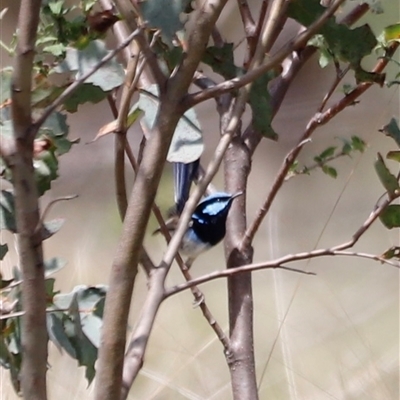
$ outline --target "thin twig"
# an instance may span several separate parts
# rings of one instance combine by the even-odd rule
[[[224,347],[224,352],[227,354],[231,354],[230,345],[228,337],[225,334],[222,328],[218,323],[206,304],[204,294],[195,286],[191,288],[195,304],[199,306],[204,316],[211,327],[214,331]],[[156,218],[161,230],[161,232],[167,241],[168,243],[171,239],[170,233],[165,223],[165,221],[159,208],[156,203],[153,203],[152,209],[153,213]],[[175,256],[177,263],[186,281],[193,280],[189,272],[189,266],[187,266],[178,252]],[[137,173],[138,166],[129,143],[126,142],[125,148],[133,169]]]
[[[345,250],[354,246],[389,204],[391,204],[395,199],[400,197],[400,193],[397,193],[394,197],[385,199],[381,204],[376,206],[369,216],[353,235],[349,241],[343,243],[330,248],[318,249],[308,252],[287,255],[271,261],[256,263],[221,271],[217,271],[207,275],[202,276],[190,281],[171,287],[173,288],[166,289],[165,294],[166,298],[183,291],[195,285],[199,285],[217,279],[223,278],[241,273],[266,269],[283,269],[310,275],[315,275],[315,273],[286,267],[283,265],[293,262],[314,258],[326,256],[346,256],[366,258],[378,261],[395,267],[400,268],[399,263],[395,263],[385,259],[383,257],[371,254],[358,252],[349,252]]]
[[[335,91],[337,87],[342,80],[349,71],[350,70],[350,66],[345,67],[342,71],[337,67],[336,70],[337,72],[334,80],[331,86],[326,94],[323,99],[320,106],[317,111],[318,112],[323,112],[324,109],[327,103]]]
[[[126,135],[117,134],[116,142],[115,171],[116,181],[117,203],[121,219],[123,221],[125,216],[127,205],[127,199],[125,185],[125,167],[124,156],[126,149],[128,143],[126,139]],[[143,245],[142,246],[141,253],[139,259],[140,264],[141,264],[146,275],[149,276],[151,271],[155,266],[151,258]],[[118,118],[118,110],[116,106],[115,100],[112,96],[108,96],[108,101],[114,118]],[[132,164],[133,170],[138,171]],[[120,150],[123,154],[119,154]]]
[[[220,271],[216,271],[211,273],[207,275],[202,276],[175,286],[165,291],[165,298],[167,298],[190,288],[195,285],[197,286],[214,280],[233,276],[239,274],[247,272],[253,272],[258,270],[271,269],[281,269],[303,274],[310,275],[316,275],[315,273],[293,268],[283,266],[281,263],[270,261],[272,262],[266,263],[249,264],[243,266],[230,268]]]
[[[268,7],[269,1],[270,0],[263,0],[262,3],[260,11],[259,16],[254,34],[257,39],[260,36],[266,15]]]
[[[256,25],[252,16],[250,8],[247,0],[237,0],[240,13],[243,25],[247,40],[251,39],[255,33]]]
[[[212,328],[223,345],[225,354],[230,354],[230,349],[229,340],[220,326],[206,305],[203,293],[196,287],[192,287],[191,289],[196,303],[202,311],[204,316]],[[152,207],[153,212],[161,228],[162,233],[168,242],[170,241],[171,237],[162,215],[158,206],[154,203]],[[175,258],[186,280],[190,280],[192,279],[188,269],[178,252]],[[137,172],[138,166],[135,158],[128,142],[126,142],[125,147],[127,155],[135,172]],[[134,87],[134,83],[132,83],[131,88]],[[143,62],[140,66],[144,66]],[[136,77],[138,77],[138,73]]]
[[[63,201],[67,201],[75,199],[79,196],[75,194],[76,195],[71,195],[57,198],[49,202],[44,210],[37,226],[35,230],[36,231],[41,229],[45,219],[53,206],[57,203]]]
[[[295,177],[296,176],[308,174],[312,171],[318,168],[321,168],[326,165],[330,162],[334,161],[342,157],[349,156],[349,153],[341,151],[341,152],[330,157],[325,158],[324,160],[320,162],[316,162],[309,166],[305,166],[301,168],[303,169],[298,170],[290,171],[286,177],[285,176],[285,181],[287,181]]]

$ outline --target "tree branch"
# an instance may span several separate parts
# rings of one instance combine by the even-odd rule
[[[6,156],[6,161],[12,173],[12,182],[14,186],[15,207],[17,231],[17,250],[23,279],[22,286],[22,306],[25,313],[22,319],[22,339],[23,357],[20,377],[23,396],[35,400],[45,400],[47,396],[46,384],[47,356],[46,297],[41,230],[35,230],[40,222],[40,216],[37,189],[33,166],[33,146],[34,132],[31,121],[31,103],[32,73],[35,50],[35,43],[41,5],[41,0],[22,0],[18,20],[18,40],[12,78],[11,93],[11,109],[13,128],[13,152]]]
[[[120,396],[125,399],[141,365],[142,359],[156,314],[163,297],[163,286],[172,258],[168,266],[155,269],[150,275],[151,285],[144,304],[143,310],[125,357],[123,388],[121,375],[124,359],[125,335],[133,287],[137,271],[138,256],[164,165],[174,130],[183,112],[180,101],[187,91],[207,43],[212,29],[226,1],[214,1],[205,3],[195,22],[193,31],[189,38],[190,49],[174,77],[170,78],[166,87],[160,87],[160,96],[161,100],[155,124],[149,137],[133,188],[124,222],[122,234],[113,264],[110,282],[110,288],[106,299],[101,344],[99,353],[96,392],[96,400],[114,399]],[[119,0],[118,4],[128,5],[125,1]]]
[[[239,11],[241,16],[242,22],[246,36],[247,40],[251,39],[255,33],[256,25],[252,16],[250,8],[248,3],[247,0],[237,0],[238,4]]]
[[[282,64],[283,70],[279,77],[272,81],[269,88],[271,97],[272,121],[279,110],[281,105],[292,82],[306,62],[314,55],[317,49],[312,46],[306,46],[305,48],[298,51],[294,51],[283,60]],[[250,154],[253,154],[258,145],[263,137],[260,133],[255,131],[255,130],[251,122],[242,135]],[[350,26],[363,16],[369,9],[369,5],[364,3],[354,7],[339,23]]]
[[[240,77],[225,81],[211,88],[188,95],[184,100],[185,109],[188,109],[204,101],[224,93],[243,87],[261,76],[268,71],[274,68],[278,65],[290,54],[294,51],[304,46],[307,42],[324,24],[336,11],[345,0],[336,0],[320,17],[319,19],[312,24],[305,30],[297,35],[294,39],[290,41],[265,63],[257,68],[248,72]]]
[[[315,273],[286,267],[283,265],[293,262],[326,256],[342,256],[366,258],[378,261],[395,267],[400,268],[399,262],[392,262],[385,259],[381,256],[366,253],[345,251],[355,245],[371,226],[387,206],[400,196],[400,192],[394,196],[386,199],[371,212],[369,216],[353,235],[349,241],[343,243],[330,248],[311,250],[313,251],[287,255],[267,262],[254,263],[221,271],[217,271],[194,279],[190,281],[177,285],[165,290],[165,298],[166,298],[195,286],[214,280],[232,276],[233,275],[241,275],[246,272],[268,269],[282,269],[309,275],[315,275]]]
[[[300,139],[299,144],[290,151],[285,158],[276,176],[269,193],[264,203],[259,210],[253,222],[248,228],[243,238],[240,248],[245,247],[252,241],[263,219],[268,212],[278,192],[284,181],[291,166],[298,156],[306,139],[310,137],[317,128],[327,123],[341,111],[345,108],[353,104],[356,99],[373,85],[370,81],[361,83],[347,95],[323,113],[316,113],[310,120],[305,130]],[[388,58],[380,59],[373,70],[374,73],[381,73],[388,63]],[[391,44],[386,53],[390,56],[395,52],[399,45],[397,42]]]

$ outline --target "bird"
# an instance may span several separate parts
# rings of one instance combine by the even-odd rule
[[[187,230],[184,235],[179,250],[181,255],[186,256],[188,260],[187,264],[191,264],[199,255],[219,243],[224,237],[226,233],[226,222],[228,214],[234,199],[243,194],[241,191],[232,195],[224,192],[216,192],[204,198],[199,204],[198,204],[193,213]],[[167,228],[172,234],[176,228],[179,218],[177,214],[169,219],[166,223]],[[154,232],[154,234],[160,232],[160,228]]]
[[[193,262],[200,254],[219,243],[224,238],[226,231],[226,222],[228,214],[234,199],[242,194],[242,191],[232,195],[224,192],[216,192],[207,196],[198,204],[193,213],[188,227],[183,237],[179,251],[181,255],[187,257],[186,265],[189,268]],[[169,218],[165,224],[170,234],[173,234],[178,224],[179,218],[189,197],[192,182],[197,180],[199,176],[200,162],[200,158],[189,162],[173,162],[174,191],[174,206],[170,209],[168,214]],[[157,229],[153,234],[159,233],[162,229]]]
[[[174,207],[171,208],[169,212],[170,216],[177,214],[179,216],[182,212],[187,200],[188,200],[192,183],[194,181],[198,178],[198,174],[200,165],[200,158],[188,163],[178,162],[173,163],[174,191]]]
[[[225,237],[226,231],[226,222],[233,200],[242,194],[242,192],[238,192],[232,195],[224,192],[216,192],[204,198],[197,206],[191,217],[189,226],[183,237],[180,248],[180,253],[192,260],[205,251],[218,244]]]

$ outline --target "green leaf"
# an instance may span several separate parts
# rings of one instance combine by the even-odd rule
[[[375,36],[369,26],[365,25],[352,29],[344,25],[336,23],[335,17],[330,17],[320,30],[319,33],[324,36],[325,40],[332,55],[337,59],[349,63],[351,67],[357,70],[360,77],[366,77],[361,75],[361,60],[372,52],[377,43]],[[301,24],[307,26],[311,25],[327,9],[320,5],[320,0],[297,0],[289,3],[288,12],[288,16],[294,19]]]
[[[48,106],[59,96],[60,96],[64,89],[56,86],[48,80],[44,80],[32,90],[31,102],[33,107],[38,108],[44,108]]]
[[[331,63],[334,59],[333,55],[332,54],[329,49],[329,47],[323,35],[318,34],[314,36],[308,41],[307,45],[315,47],[319,50],[320,54],[319,60],[319,64],[321,68],[324,68]]]
[[[393,196],[395,193],[395,191],[399,189],[399,184],[396,178],[389,170],[386,166],[382,157],[380,153],[378,153],[377,158],[375,162],[375,169],[381,182],[387,191],[389,195],[389,196]]]
[[[14,282],[14,279],[12,279],[6,280],[2,279],[2,275],[0,273],[0,289],[3,289],[7,287],[12,283]],[[3,314],[7,313],[5,311],[4,301],[3,299],[2,310]]]
[[[54,289],[55,279],[53,278],[49,278],[45,280],[45,286],[46,298],[49,299],[49,302],[52,302],[52,300],[55,294],[59,292],[55,292]]]
[[[10,368],[10,356],[8,348],[5,342],[5,339],[3,335],[1,335],[0,338],[0,365],[5,368],[8,369]]]
[[[56,43],[54,44],[48,45],[43,47],[43,52],[48,53],[54,56],[55,57],[59,57],[63,56],[66,52],[67,50],[67,46],[61,43]]]
[[[358,151],[362,153],[364,152],[367,145],[365,141],[359,137],[354,135],[354,136],[351,137],[351,145],[353,150]]]
[[[64,0],[59,0],[57,1],[49,1],[47,4],[51,12],[56,15],[61,15],[63,10],[64,2]]]
[[[337,171],[336,169],[332,167],[327,165],[323,165],[322,167],[322,171],[329,176],[336,179],[337,177]]]
[[[273,140],[277,140],[278,136],[271,126],[273,114],[272,113],[271,97],[268,88],[269,83],[275,76],[275,72],[269,71],[253,82],[249,96],[249,103],[252,110],[252,120],[254,128],[260,132],[264,136]]]
[[[393,41],[400,41],[400,23],[395,23],[397,24],[390,25],[385,28],[383,32],[384,32],[384,36],[386,43],[389,43]]]
[[[385,73],[378,73],[365,71],[359,64],[358,66],[354,66],[355,76],[356,82],[369,82],[376,83],[382,87],[385,83],[386,75]]]
[[[187,18],[184,14],[188,9],[191,0],[148,0],[138,3],[140,11],[143,15],[143,20],[145,20],[151,28],[156,28],[161,30],[161,36],[163,40],[168,46],[173,47],[173,39],[178,32],[183,30]]]
[[[47,277],[60,270],[65,266],[67,262],[66,261],[62,259],[57,257],[54,257],[44,262],[45,273],[45,277]]]
[[[80,313],[79,312],[79,305],[77,301],[77,296],[75,295],[70,306],[70,313],[73,321],[74,327],[74,335],[69,337],[76,351],[77,359],[80,366],[85,366],[86,368],[85,376],[88,381],[89,385],[92,381],[95,375],[95,370],[94,366],[97,359],[97,349],[87,337],[82,329]]]
[[[16,233],[15,209],[14,204],[14,197],[11,191],[7,190],[2,190],[0,194],[0,230],[4,229]]]
[[[400,247],[398,246],[392,246],[381,255],[382,258],[386,259],[390,259],[394,258],[399,259],[400,257]]]
[[[389,151],[386,156],[387,159],[390,159],[395,161],[400,162],[400,150],[396,150],[398,151]]]
[[[75,79],[77,80],[90,71],[109,53],[106,48],[104,42],[100,40],[95,40],[90,42],[84,49],[80,50],[69,47],[67,49],[65,60],[53,70],[59,73],[72,72],[70,71],[76,72]],[[120,86],[123,82],[125,74],[122,66],[113,58],[98,70],[85,81],[99,87],[106,92],[110,91]]]
[[[41,196],[48,190],[51,188],[51,182],[58,177],[58,161],[53,151],[43,151],[39,154],[38,158],[34,159],[34,168],[35,176],[39,194]]]
[[[174,134],[172,140],[167,157],[168,162],[179,162],[188,163],[197,160],[202,154],[204,147],[201,128],[194,109],[189,109],[181,118],[178,123]],[[141,91],[137,107],[144,111],[144,116],[141,121],[145,133],[149,132],[153,127],[158,111],[159,102],[157,89],[156,85],[152,85],[146,88],[146,91]]]
[[[400,205],[388,205],[383,211],[379,217],[384,226],[389,229],[398,228],[400,227]]]
[[[47,314],[47,330],[49,335],[49,339],[55,344],[57,348],[61,351],[61,349],[65,350],[71,357],[76,359],[77,355],[75,349],[66,333],[62,317],[63,313],[54,313],[52,312]]]
[[[11,83],[12,75],[13,71],[12,68],[5,68],[0,71],[0,83],[1,81],[0,90],[0,104],[2,104],[11,98]]]
[[[70,307],[74,299],[78,302],[79,308],[85,314],[93,310],[97,302],[106,296],[107,287],[103,285],[93,286],[79,285],[74,287],[72,291],[68,293],[64,293],[56,295],[54,299],[54,303],[58,308],[62,309],[66,309]]]
[[[326,148],[319,156],[319,157],[322,161],[323,160],[325,159],[333,156],[335,152],[336,148],[335,146],[333,146]]]
[[[233,54],[234,47],[233,43],[224,43],[223,47],[216,47],[212,46],[207,48],[203,56],[202,61],[203,62],[211,67],[214,72],[219,74],[226,79],[233,79],[239,75],[243,74],[243,70],[237,67],[234,63],[234,52]]]
[[[94,315],[95,315],[102,319],[103,318],[105,302],[105,298],[101,298],[95,305],[94,310]]]
[[[89,102],[94,104],[98,103],[107,97],[107,92],[104,91],[99,87],[89,83],[85,83],[79,87],[74,93],[65,100],[64,105],[67,112],[73,113],[78,110],[78,106]]]
[[[54,144],[55,148],[55,154],[60,155],[67,153],[71,149],[72,144],[76,142],[71,141],[67,138],[69,130],[69,126],[66,122],[68,116],[59,112],[54,112],[49,116],[40,128],[38,138],[41,135],[43,135],[51,138]]]
[[[45,240],[49,238],[55,234],[61,228],[65,221],[66,220],[62,218],[58,218],[51,221],[46,222],[43,224],[42,231],[42,240]]]
[[[398,146],[400,147],[400,129],[397,120],[394,118],[392,118],[389,123],[380,129],[379,131],[384,133],[385,135],[389,136],[393,139],[394,139]]]
[[[95,347],[98,348],[100,347],[101,332],[102,324],[102,319],[97,316],[93,313],[82,316],[81,317],[82,329],[86,336]]]
[[[271,126],[272,116],[271,96],[268,90],[268,85],[271,80],[276,77],[275,71],[269,71],[253,82],[249,96],[249,102],[252,112],[253,125],[263,136],[277,141],[278,136]],[[202,61],[213,69],[213,71],[221,75],[226,79],[232,79],[243,74],[244,70],[235,66],[234,62],[233,43],[227,43],[222,47],[208,47],[203,57]]]
[[[356,87],[356,85],[347,83],[344,83],[342,87],[342,91],[346,96],[350,94]]]
[[[4,260],[3,259],[7,253],[8,251],[8,245],[6,244],[0,244],[0,260]]]

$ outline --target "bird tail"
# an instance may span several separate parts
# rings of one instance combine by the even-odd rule
[[[197,178],[199,167],[200,160],[199,159],[190,163],[173,163],[174,185],[174,199],[175,203],[174,208],[172,214],[180,215],[189,197],[192,181]]]

